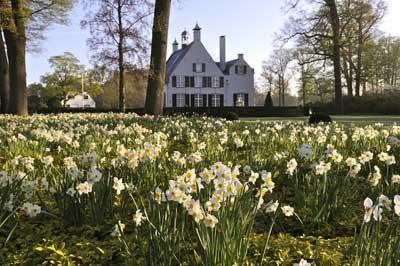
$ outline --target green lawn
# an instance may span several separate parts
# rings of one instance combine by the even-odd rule
[[[333,120],[339,123],[348,124],[366,125],[369,124],[382,123],[386,125],[391,125],[394,123],[400,124],[400,116],[331,116]],[[272,117],[250,118],[241,118],[241,120],[252,122],[257,121],[308,121],[308,117]]]

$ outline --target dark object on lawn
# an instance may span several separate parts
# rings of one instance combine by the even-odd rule
[[[309,124],[317,124],[321,122],[328,123],[332,123],[332,119],[331,118],[328,114],[322,113],[311,113],[309,119]]]
[[[239,120],[239,116],[234,112],[227,112],[226,114],[225,112],[224,118],[230,121]]]
[[[267,95],[265,100],[264,107],[271,108],[273,107],[273,101],[271,95],[271,91],[269,91]]]

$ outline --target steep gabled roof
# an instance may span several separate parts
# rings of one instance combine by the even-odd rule
[[[176,67],[184,57],[187,52],[192,47],[193,43],[193,42],[188,45],[184,46],[183,48],[176,51],[172,54],[171,55],[167,61],[166,66],[166,81],[168,81],[171,74]]]
[[[218,66],[225,75],[229,75],[229,69],[239,60],[237,59],[233,59],[235,60],[227,61],[225,65],[225,69],[221,69],[220,62],[217,62],[217,64]]]

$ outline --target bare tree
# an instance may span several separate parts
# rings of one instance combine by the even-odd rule
[[[148,42],[146,34],[149,24],[147,19],[152,13],[152,3],[148,0],[100,0],[92,1],[87,1],[87,19],[81,22],[82,27],[88,27],[92,36],[88,40],[88,45],[94,51],[93,60],[116,66],[119,74],[119,108],[121,112],[125,112],[126,107],[125,98],[125,73],[127,69],[134,69],[138,65],[142,67],[147,55]]]
[[[285,27],[281,39],[285,42],[295,38],[297,42],[308,45],[312,49],[314,54],[320,56],[322,61],[328,58],[332,61],[333,67],[335,95],[335,104],[337,113],[343,113],[342,85],[341,56],[341,24],[338,9],[338,5],[337,0],[313,0],[307,1],[311,4],[310,13],[300,8],[300,0],[289,1],[289,9],[299,10],[297,17],[291,19],[289,23]]]
[[[355,83],[355,92],[356,96],[360,96],[360,90],[362,78],[362,65],[363,61],[362,57],[364,52],[364,44],[367,40],[372,38],[372,34],[374,33],[374,28],[382,19],[385,13],[387,7],[384,1],[366,0],[357,0],[355,8],[356,15],[354,16],[357,27],[357,58]]]
[[[293,58],[293,52],[289,49],[278,49],[273,52],[269,60],[263,63],[263,71],[261,76],[268,82],[272,89],[272,83],[276,83],[274,87],[278,90],[279,100],[279,106],[285,106],[285,95],[288,89],[291,76],[289,65]]]
[[[145,110],[147,114],[160,115],[163,113],[163,97],[165,84],[166,62],[167,44],[168,36],[169,20],[171,5],[171,0],[156,0],[155,7],[152,36],[151,59],[149,73],[147,93],[146,95]]]
[[[44,30],[52,23],[63,23],[68,10],[71,8],[75,0],[0,0],[0,27],[3,31],[6,45],[6,56],[7,60],[2,59],[2,63],[8,62],[10,91],[8,112],[19,115],[28,115],[28,109],[26,75],[26,68],[25,57],[28,43],[36,43],[31,40],[42,39]]]

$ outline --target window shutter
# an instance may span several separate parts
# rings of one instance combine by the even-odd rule
[[[193,65],[193,72],[196,72],[196,63],[193,63],[192,67]]]
[[[207,83],[208,86],[206,87],[212,87],[212,77],[207,77],[208,81],[208,85]]]
[[[202,72],[204,73],[206,70],[206,65],[204,62],[202,65]]]
[[[220,106],[223,107],[224,107],[224,96],[222,93],[220,96]]]
[[[243,73],[246,74],[247,74],[247,67],[245,64],[243,67]]]
[[[202,80],[202,84],[203,82],[202,87],[205,87],[203,88],[207,87],[207,77],[203,77]]]
[[[177,95],[176,94],[172,94],[172,106],[175,107],[177,106]]]
[[[191,107],[194,107],[194,103],[195,101],[194,102],[195,98],[194,99],[195,95],[193,94],[191,94]]]
[[[212,103],[212,96],[210,93],[208,96],[208,107],[212,107],[213,106]]]
[[[172,87],[175,87],[176,89],[177,85],[177,77],[176,76],[172,76]]]
[[[203,107],[207,107],[207,95],[205,94],[203,94]]]
[[[224,77],[220,77],[220,88],[223,88],[224,86]]]
[[[235,74],[238,74],[238,66],[236,64],[235,69]]]
[[[185,76],[185,87],[189,87],[190,85],[190,80],[188,76]]]
[[[246,107],[249,106],[249,95],[247,94],[245,94],[245,105]]]
[[[194,80],[194,76],[193,76],[191,77],[190,78],[190,87],[194,87],[195,84]]]
[[[190,94],[185,94],[185,106],[188,107],[190,106],[189,100],[190,102],[189,95]]]
[[[233,99],[234,103],[233,101],[233,106],[236,106],[237,102],[237,94],[233,94]]]

